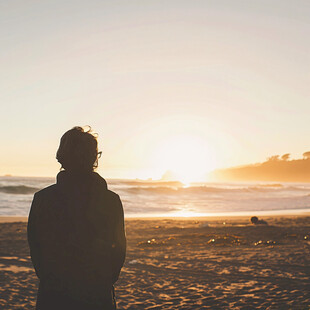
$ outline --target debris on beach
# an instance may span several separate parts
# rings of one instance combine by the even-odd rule
[[[260,241],[254,242],[255,247],[256,246],[261,245],[272,245],[276,244],[276,241],[272,240],[262,241],[264,240],[258,240]]]
[[[170,238],[162,240],[154,239],[156,238],[152,238],[145,241],[142,241],[138,243],[138,246],[157,246],[164,245],[167,241],[168,240],[172,239]]]
[[[244,243],[241,239],[241,237],[233,235],[225,234],[227,235],[218,235],[214,236],[208,240],[207,244],[220,246],[224,246],[239,245]]]

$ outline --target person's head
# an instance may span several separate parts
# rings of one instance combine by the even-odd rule
[[[77,126],[66,132],[61,138],[60,143],[56,156],[56,158],[61,165],[61,167],[67,171],[74,172],[90,172],[97,168],[98,164],[98,148],[97,137],[91,133],[91,127],[87,131],[80,127]]]
[[[256,224],[258,221],[258,217],[254,216],[252,218],[251,216],[251,220],[250,218],[252,224]]]

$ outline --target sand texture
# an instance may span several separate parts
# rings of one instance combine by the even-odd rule
[[[174,219],[126,220],[128,247],[126,262],[116,287],[118,309],[310,309],[310,216],[291,217],[265,218],[270,226],[251,226],[246,218]],[[0,309],[33,309],[35,301],[38,282],[31,265],[26,238],[26,223],[0,223]]]

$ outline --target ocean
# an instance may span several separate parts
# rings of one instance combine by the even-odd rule
[[[260,215],[267,214],[297,214],[303,212],[310,212],[310,183],[280,183],[264,182],[212,183],[208,182],[202,183],[192,183],[186,186],[179,182],[147,181],[137,180],[107,179],[109,189],[119,194],[123,202],[125,217],[156,217],[228,215]],[[27,216],[29,212],[33,195],[37,191],[55,182],[55,178],[29,177],[0,177],[0,216]]]

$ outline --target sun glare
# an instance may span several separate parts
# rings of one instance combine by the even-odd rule
[[[166,139],[158,149],[155,159],[159,164],[161,169],[172,171],[176,178],[177,179],[186,185],[194,181],[206,180],[206,173],[214,169],[215,167],[215,159],[206,141],[196,136],[186,135],[178,135]]]

